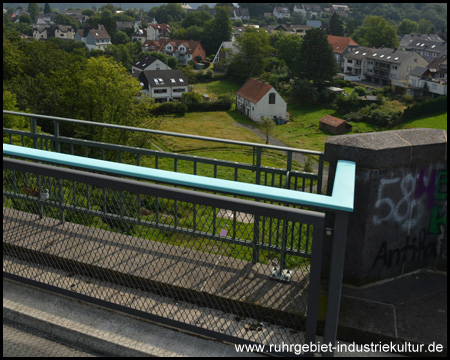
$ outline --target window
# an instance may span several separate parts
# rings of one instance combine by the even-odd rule
[[[274,93],[270,93],[269,96],[269,104],[275,104],[275,98],[276,94]]]

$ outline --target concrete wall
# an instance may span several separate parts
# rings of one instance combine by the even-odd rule
[[[401,275],[419,269],[426,268],[447,270],[447,131],[432,129],[409,129],[371,133],[327,137],[325,148],[325,159],[330,165],[328,188],[331,192],[337,159],[356,161],[355,212],[350,214],[343,282],[360,285]],[[324,276],[328,277],[329,259],[329,246],[324,254]],[[334,226],[330,217],[327,221],[327,226]]]

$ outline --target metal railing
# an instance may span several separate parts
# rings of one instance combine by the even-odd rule
[[[127,162],[141,166],[144,162],[149,166],[177,172],[184,172],[196,175],[207,173],[216,178],[225,176],[230,180],[238,181],[310,192],[322,193],[323,181],[323,152],[246,142],[177,133],[87,121],[2,110],[4,115],[19,116],[29,118],[30,122],[30,131],[11,129],[3,129],[4,138],[8,137],[9,144],[13,144],[13,136],[19,136],[21,146],[32,146],[33,148],[97,158],[104,160],[112,160],[122,163],[127,155]],[[60,129],[62,124],[74,124],[92,128],[112,129],[161,137],[165,136],[189,139],[189,141],[207,141],[207,147],[214,143],[232,147],[235,152],[251,151],[252,163],[245,163],[226,160],[214,159],[198,156],[113,144],[104,143],[83,139],[61,136]],[[283,169],[264,165],[265,155],[270,151],[283,154],[286,165]],[[308,156],[318,160],[316,173],[300,171],[296,159]],[[53,134],[38,132],[38,121],[44,124],[52,123]],[[226,169],[219,175],[220,169]],[[27,138],[31,144],[27,145]],[[202,171],[198,170],[203,165]]]
[[[118,309],[228,341],[273,344],[282,342],[296,344],[314,342],[319,304],[320,268],[324,226],[324,210],[336,213],[324,342],[334,343],[336,334],[348,213],[353,210],[355,164],[344,160],[338,163],[332,195],[327,196],[147,168],[4,144],[3,151],[6,156],[23,158],[29,161],[4,158],[3,190],[4,224],[4,275],[91,301],[100,301]],[[202,306],[204,316],[215,321],[199,317],[190,304]],[[92,173],[66,168],[67,166],[96,172]],[[235,195],[239,198],[213,194],[207,192]],[[163,296],[154,303],[152,296]],[[31,160],[55,165],[36,164]],[[114,173],[114,177],[98,173]],[[269,281],[271,277],[282,281]],[[306,206],[312,210],[298,209]]]

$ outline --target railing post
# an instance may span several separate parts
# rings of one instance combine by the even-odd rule
[[[255,183],[259,185],[261,183],[260,179],[261,175],[261,170],[262,148],[260,147],[256,147],[256,165],[255,163],[256,169],[256,181]]]
[[[36,149],[37,149],[37,136],[36,138],[37,130],[37,119],[33,117],[31,117],[30,120],[30,128],[31,134],[33,141],[33,148]]]
[[[321,194],[322,192],[323,173],[324,154],[320,154],[322,155],[319,155],[319,159],[318,174],[317,190],[317,194]]]
[[[331,258],[331,263],[328,290],[328,296],[323,343],[328,344],[335,345],[337,331],[339,312],[342,284],[345,253],[349,213],[345,212],[336,212],[334,223],[334,233]],[[322,356],[329,357],[334,357],[334,352],[324,352]]]
[[[59,139],[60,133],[60,129],[59,122],[58,120],[54,120],[54,128],[55,146],[55,151],[57,152],[61,152]]]

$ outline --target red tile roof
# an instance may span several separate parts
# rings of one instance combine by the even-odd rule
[[[346,37],[342,37],[338,36],[328,35],[328,41],[331,45],[333,49],[333,52],[337,53],[341,53],[342,52],[349,46],[360,46],[353,39]]]
[[[163,39],[159,40],[146,40],[143,45],[143,47],[149,48],[154,45],[154,51],[162,51],[165,46],[170,43],[174,49],[174,51],[178,51],[178,47],[183,44],[186,49],[186,53],[191,54],[198,48],[202,48],[202,44],[198,41],[188,40],[174,40]]]
[[[262,81],[254,79],[250,79],[238,90],[237,94],[254,103],[258,103],[261,98],[270,90],[274,87]]]
[[[321,122],[327,124],[331,126],[336,127],[346,122],[345,120],[341,119],[328,115],[324,116],[319,122]]]

